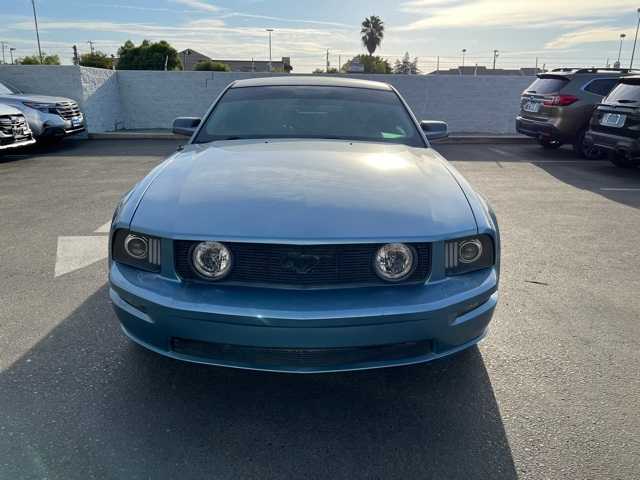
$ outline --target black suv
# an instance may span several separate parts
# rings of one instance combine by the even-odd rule
[[[627,168],[640,166],[640,75],[622,78],[619,84],[602,102],[596,109],[591,119],[590,128],[585,138],[586,142],[609,152],[609,157],[616,166]]]
[[[601,155],[601,151],[584,142],[584,140],[594,108],[617,84],[621,76],[631,72],[627,69],[594,68],[572,69],[557,69],[542,74],[522,93],[520,112],[516,120],[516,128],[519,133],[536,138],[543,147],[551,149],[557,148],[564,144],[570,144],[581,157],[594,158]]]

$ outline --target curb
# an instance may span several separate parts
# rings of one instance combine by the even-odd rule
[[[454,135],[445,139],[433,141],[433,145],[450,144],[526,144],[535,143],[535,139],[526,136],[506,135]],[[188,137],[174,134],[170,132],[106,132],[102,133],[89,133],[88,138],[92,140],[188,140]]]
[[[134,139],[139,140],[187,140],[189,137],[174,134],[170,132],[162,133],[164,132],[105,132],[103,133],[89,133],[87,137],[91,140],[130,140]]]

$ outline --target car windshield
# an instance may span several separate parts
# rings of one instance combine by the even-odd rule
[[[422,138],[407,110],[395,92],[388,90],[325,86],[261,86],[255,87],[230,88],[223,96],[205,122],[194,143],[203,143],[211,141],[262,138],[310,138],[356,140],[397,143],[413,146],[425,146]]]
[[[635,103],[640,101],[640,83],[621,83],[613,89],[603,102],[605,103]]]
[[[16,89],[6,84],[7,83],[0,82],[0,95],[5,95],[19,93]]]
[[[561,77],[542,77],[537,79],[527,88],[526,92],[529,93],[546,94],[559,92],[569,81],[568,79]]]

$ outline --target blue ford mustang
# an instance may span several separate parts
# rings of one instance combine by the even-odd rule
[[[384,83],[333,78],[285,77],[235,81],[224,91],[202,119],[182,118],[175,120],[174,132],[192,135],[189,143],[153,170],[123,197],[115,212],[110,236],[110,296],[125,333],[134,341],[154,351],[181,360],[239,368],[293,372],[326,372],[415,364],[448,355],[474,345],[485,335],[497,301],[500,245],[497,222],[489,205],[444,158],[430,147],[428,139],[447,136],[444,122],[418,122],[396,90]]]

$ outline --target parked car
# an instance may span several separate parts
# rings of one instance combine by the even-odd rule
[[[23,147],[35,143],[32,133],[24,116],[20,111],[10,106],[0,103],[0,153],[12,148]]]
[[[76,102],[68,98],[24,93],[5,82],[0,82],[0,102],[13,106],[22,112],[26,118],[33,134],[37,140],[58,140],[67,136],[85,131],[85,119]]]
[[[623,78],[610,94],[605,98],[592,115],[590,127],[585,140],[591,144],[609,153],[610,160],[617,166],[627,168],[640,166],[640,76],[635,75]]]
[[[537,79],[522,93],[519,115],[516,120],[516,130],[520,133],[537,139],[544,148],[553,149],[569,143],[580,157],[597,158],[602,154],[599,150],[586,143],[584,139],[594,107],[616,86],[621,76],[629,73],[628,69],[590,68],[581,69],[555,69],[548,73],[539,74]]]
[[[484,338],[498,299],[500,243],[496,218],[488,204],[443,157],[430,147],[428,139],[447,136],[444,122],[418,122],[398,92],[388,84],[360,80],[317,77],[277,77],[232,82],[202,119],[177,118],[173,131],[192,136],[186,146],[163,162],[126,194],[115,210],[110,235],[110,296],[125,333],[136,342],[163,355],[187,361],[240,368],[294,372],[318,372],[365,369],[424,362],[468,348]]]

